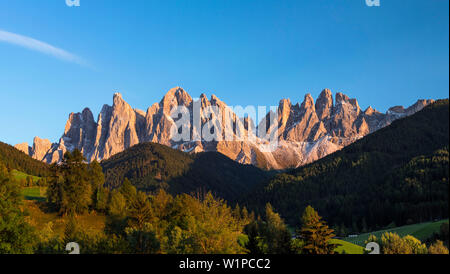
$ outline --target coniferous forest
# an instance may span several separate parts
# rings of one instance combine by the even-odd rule
[[[250,208],[257,210],[267,203],[271,203],[290,224],[295,225],[301,223],[297,213],[310,204],[322,213],[324,217],[338,229],[355,233],[377,230],[391,224],[396,226],[422,222],[438,219],[448,218],[449,168],[449,109],[448,100],[441,100],[412,116],[394,121],[391,125],[367,136],[337,152],[306,166],[278,174],[268,182],[262,185],[253,193],[241,201],[247,201]]]

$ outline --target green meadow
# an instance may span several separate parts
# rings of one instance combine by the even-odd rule
[[[379,239],[383,233],[388,232],[394,232],[398,234],[398,235],[402,237],[407,235],[411,235],[415,237],[421,241],[425,241],[429,237],[435,232],[438,232],[441,224],[448,221],[448,219],[444,219],[446,220],[442,220],[434,222],[427,222],[403,226],[390,229],[381,230],[363,234],[361,234],[356,237],[347,237],[342,240],[361,246],[364,246],[366,241],[370,235],[374,235]]]
[[[33,180],[33,182],[37,182],[40,178],[40,177],[30,175],[20,171],[16,170],[12,170],[11,173],[14,178],[19,181],[24,180],[26,180],[27,177],[31,177]]]
[[[332,238],[331,243],[340,244],[340,246],[335,249],[335,251],[341,254],[364,254],[364,248],[361,246],[342,240],[337,239],[333,239]]]
[[[46,201],[46,187],[26,187],[22,189],[22,194],[26,200]]]

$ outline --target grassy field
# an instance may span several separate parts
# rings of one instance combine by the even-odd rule
[[[26,187],[22,189],[22,195],[24,196],[25,200],[29,200],[46,201],[46,194],[45,196],[46,191],[46,187]]]
[[[26,187],[22,188],[22,196],[23,194],[25,200],[29,200],[46,201],[46,187],[40,187],[37,186],[33,187]],[[11,173],[14,178],[18,181],[21,181],[26,180],[27,177],[31,177],[33,181],[33,183],[35,183],[42,178],[35,176],[33,176],[17,170],[12,170]]]
[[[344,250],[346,254],[363,254],[364,252],[364,248],[361,246],[351,243],[350,242],[338,239],[333,239],[329,242],[338,244],[342,245],[335,249],[335,251],[341,254],[342,254]],[[293,234],[295,234],[295,228],[291,227],[292,226],[287,226],[289,231]]]
[[[341,244],[339,245],[342,245],[335,249],[335,251],[342,254],[345,250],[345,254],[363,254],[364,252],[364,248],[361,246],[345,241],[337,239],[333,239],[332,238],[331,243]]]
[[[343,239],[344,241],[352,243],[360,246],[364,246],[364,242],[367,240],[370,235],[374,235],[379,239],[384,232],[395,232],[400,236],[411,235],[422,241],[424,241],[434,233],[439,231],[441,223],[448,222],[448,219],[435,222],[426,222],[417,224],[407,225],[395,228],[385,230],[381,230],[364,234],[359,235],[356,237],[350,238],[348,237]]]
[[[45,208],[45,203],[33,200],[25,200],[24,203],[25,208],[28,212],[27,221],[39,231],[46,229],[51,224],[52,231],[61,236],[64,234],[65,225],[66,225],[68,218],[59,216],[56,212],[48,212]],[[94,233],[100,233],[104,230],[106,217],[105,216],[97,213],[91,213],[77,216],[76,219],[77,225],[79,225],[84,231]]]
[[[33,182],[37,182],[40,178],[40,177],[29,175],[23,172],[16,170],[12,170],[11,173],[13,177],[17,180],[26,180],[27,177],[31,177],[33,180]]]

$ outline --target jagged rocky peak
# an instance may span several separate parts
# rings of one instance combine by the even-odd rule
[[[32,155],[31,156],[35,159],[40,160],[42,161],[47,153],[50,149],[52,147],[52,143],[47,139],[42,139],[37,136],[33,139]]]
[[[216,106],[225,114],[225,112],[224,112],[227,107],[227,104],[219,99],[216,95],[212,94],[211,97],[210,101],[211,105]]]
[[[332,110],[333,106],[333,101],[332,92],[328,89],[324,89],[320,94],[316,102],[316,109],[317,115],[320,120],[323,120],[331,115]]]
[[[104,104],[99,115],[106,116],[107,114],[111,112],[112,108],[110,105],[106,104]]]
[[[299,108],[298,105],[292,108],[291,115],[288,122],[285,131],[283,128],[284,134],[279,136],[285,140],[292,141],[301,142],[306,141],[309,137],[313,129],[316,128],[316,124],[320,121],[317,117],[315,109],[314,100],[312,96],[309,93],[304,96],[304,99]]]
[[[115,92],[113,96],[113,103],[116,104],[123,102],[124,102],[122,95],[120,92]]]
[[[83,109],[82,114],[83,121],[87,122],[91,122],[94,121],[93,114],[90,109],[86,107],[87,108]]]
[[[112,111],[113,113],[121,115],[121,114],[128,115],[128,116],[138,114],[142,114],[143,111],[137,110],[138,109],[133,109],[123,98],[122,94],[118,92],[116,92],[113,97],[113,102]]]
[[[301,111],[311,109],[315,109],[314,100],[310,93],[307,93],[304,97],[304,99],[300,107],[300,109]]]
[[[286,111],[284,110],[289,110],[292,104],[291,103],[290,99],[289,98],[287,99],[281,99],[279,103],[279,108],[281,112]]]
[[[348,102],[349,98],[348,96],[340,92],[337,92],[335,96],[336,105],[337,104],[342,104],[342,102]]]
[[[291,109],[292,105],[290,99],[283,99],[279,101],[278,116],[279,126],[281,127],[285,126],[289,118],[291,113]]]
[[[211,104],[217,106],[219,106],[222,107],[227,105],[222,101],[214,94],[212,94],[210,100]]]
[[[340,92],[337,92],[335,98],[335,108],[336,106],[335,112],[343,112],[341,111],[348,112],[354,112],[352,116],[356,115],[357,117],[361,111],[361,110],[357,101],[355,98],[350,98],[346,95]]]
[[[370,106],[364,111],[364,113],[365,115],[370,116],[374,114],[378,114],[381,112],[379,112],[375,109]]]
[[[200,105],[201,109],[205,109],[203,108],[210,106],[211,104],[206,95],[207,94],[202,93],[200,96]]]
[[[355,98],[351,98],[349,101],[349,102],[354,108],[359,110],[360,108],[358,102]]]
[[[213,102],[213,101],[216,102],[221,102],[218,97],[214,94],[212,94],[211,97],[210,101]]]
[[[83,113],[73,113],[73,112],[69,114],[69,118],[67,122],[66,121],[65,134],[67,134],[71,129],[75,128],[79,128],[83,126],[84,125],[95,124],[95,119],[94,121],[93,115],[90,109],[89,108],[85,108],[82,112]]]
[[[169,90],[162,99],[160,103],[160,104],[163,109],[165,113],[170,113],[173,107],[182,106],[189,106],[192,101],[192,97],[182,88],[180,87],[176,87]]]
[[[121,93],[117,92],[115,92],[113,98],[113,111],[132,111],[132,107],[124,100]]]
[[[359,105],[356,99],[354,98],[351,99],[346,95],[340,92],[338,92],[335,97],[336,105],[340,104],[347,103],[351,104],[354,108],[358,108],[359,110]]]
[[[66,121],[66,125],[63,137],[63,141],[66,147],[70,150],[77,148],[82,152],[89,158],[94,145],[96,133],[97,124],[94,119],[91,111],[89,108],[85,108],[81,113],[71,113],[67,122]]]
[[[31,154],[32,149],[27,142],[23,142],[25,143],[22,143],[14,145],[14,147],[20,151],[21,151],[28,155],[32,155]]]

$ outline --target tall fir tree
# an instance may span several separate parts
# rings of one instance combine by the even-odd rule
[[[329,228],[325,221],[319,216],[317,211],[315,211],[313,207],[307,206],[302,216],[302,227],[297,231],[297,235],[303,242],[301,249],[301,253],[306,254],[335,254],[335,249],[340,245],[330,243],[330,240],[335,236],[333,230]]]
[[[72,152],[67,151],[64,155],[61,165],[53,165],[52,168],[54,175],[49,184],[47,195],[49,202],[53,204],[59,212],[64,215],[69,214],[78,214],[86,212],[92,204],[92,196],[93,191],[88,169],[83,156],[79,150],[76,149]]]

